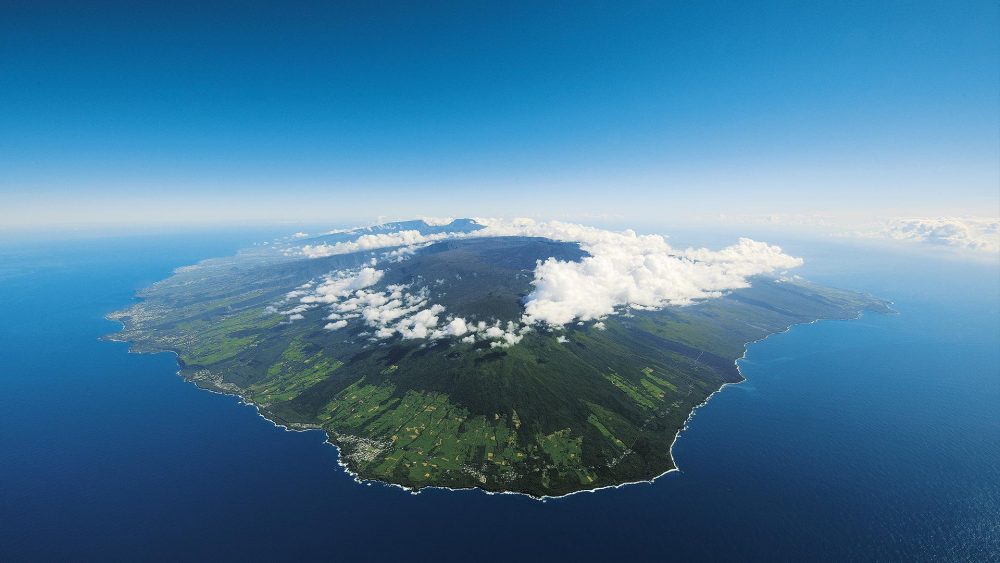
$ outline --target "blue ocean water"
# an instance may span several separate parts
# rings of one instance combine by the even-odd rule
[[[97,340],[117,327],[102,316],[131,302],[134,291],[168,275],[174,267],[228,253],[268,234],[245,232],[43,241],[5,240],[0,245],[0,340],[4,346],[0,371],[0,560],[382,559],[435,560],[542,558],[597,560],[994,560],[1000,557],[1000,275],[997,265],[867,247],[799,243],[790,249],[808,260],[802,273],[815,281],[869,291],[894,301],[899,314],[801,326],[751,346],[742,368],[749,381],[726,388],[700,410],[673,450],[681,469],[653,483],[544,502],[472,492],[428,491],[415,496],[392,487],[356,485],[336,464],[336,452],[319,432],[293,433],[274,427],[234,398],[199,391],[176,376],[173,355],[127,355],[125,345]]]

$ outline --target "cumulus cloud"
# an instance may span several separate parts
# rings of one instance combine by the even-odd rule
[[[644,308],[660,308],[670,305],[687,305],[699,300],[722,296],[726,291],[749,286],[749,277],[792,268],[802,264],[802,260],[783,253],[780,248],[748,239],[741,239],[737,244],[719,251],[689,249],[679,252],[672,249],[663,237],[656,235],[638,235],[630,230],[618,233],[577,226],[557,225],[548,231],[561,241],[571,237],[580,239],[581,248],[591,254],[577,263],[550,258],[537,266],[534,273],[534,287],[525,304],[524,322],[560,326],[576,320],[588,321],[611,315],[620,307],[628,305]]]
[[[428,308],[419,311],[413,315],[405,318],[395,325],[395,329],[404,338],[427,338],[431,329],[437,326],[439,321],[439,316],[444,310],[443,306],[436,304]]]
[[[941,218],[899,218],[891,220],[881,229],[872,234],[876,236],[898,240],[960,248],[995,254],[1000,252],[1000,219],[943,217]]]
[[[287,293],[281,300],[265,308],[268,313],[278,313],[288,316],[287,322],[292,322],[304,319],[304,313],[324,303],[331,303],[353,291],[373,285],[380,280],[384,272],[370,268],[362,268],[358,270],[349,270],[334,272],[325,276],[318,286],[315,282],[308,282]],[[298,299],[298,304],[284,310],[279,310],[278,306],[287,304]]]
[[[491,325],[484,321],[471,322],[461,317],[444,317],[445,307],[430,302],[430,291],[425,287],[414,289],[409,285],[391,284],[382,289],[371,288],[381,277],[381,271],[367,268],[348,275],[330,275],[308,295],[301,297],[305,308],[318,303],[328,304],[330,312],[326,318],[329,322],[323,327],[328,330],[336,330],[346,327],[352,319],[374,329],[373,337],[377,339],[393,338],[435,340],[448,337],[460,338],[462,342],[491,341],[491,346],[507,347],[518,343],[531,328],[525,325],[509,322],[505,325],[495,321]]]
[[[451,217],[421,217],[421,220],[426,224],[430,226],[445,226],[451,224],[455,219]]]
[[[493,346],[510,346],[519,342],[534,324],[556,327],[573,322],[596,320],[598,329],[605,327],[601,320],[627,306],[642,309],[656,309],[671,305],[684,305],[723,295],[726,291],[749,286],[751,276],[778,272],[801,265],[803,260],[785,254],[779,247],[745,238],[722,250],[696,249],[675,250],[660,235],[639,235],[630,230],[618,232],[556,221],[540,222],[529,219],[504,220],[476,218],[481,229],[467,233],[454,232],[425,235],[416,230],[360,235],[357,240],[302,247],[301,253],[313,257],[396,248],[381,255],[383,260],[393,261],[404,258],[418,248],[439,240],[507,236],[531,236],[578,243],[589,255],[576,262],[550,258],[535,265],[532,293],[527,297],[521,323],[471,323],[461,318],[446,318],[442,325],[443,306],[430,304],[427,287],[412,291],[409,286],[389,286],[382,291],[367,290],[382,279],[382,271],[369,267],[346,274],[332,274],[314,288],[308,284],[289,294],[300,296],[302,304],[330,303],[329,329],[345,327],[347,319],[357,318],[374,328],[375,337],[429,338],[460,337],[464,343],[490,339]]]
[[[356,272],[347,271],[337,272],[329,276],[312,292],[294,291],[289,294],[297,296],[305,293],[301,300],[304,303],[332,303],[356,290],[365,288],[376,284],[383,276],[385,272],[369,267],[365,267]]]
[[[432,242],[425,242],[427,243],[415,244],[396,248],[381,255],[381,258],[390,262],[399,262],[404,260],[415,254],[420,249],[432,244]]]
[[[363,268],[355,272],[331,274],[308,295],[301,297],[303,304],[329,304],[328,323],[323,327],[329,330],[336,330],[346,327],[350,320],[355,319],[374,329],[374,337],[384,339],[399,335],[405,339],[432,338],[463,334],[464,320],[453,319],[442,329],[437,329],[444,306],[429,303],[429,292],[424,288],[411,292],[408,285],[391,284],[380,290],[370,288],[381,280],[384,272],[371,268]]]
[[[467,322],[464,318],[458,317],[453,319],[445,326],[444,331],[446,335],[453,336],[464,336],[469,330]]]
[[[417,230],[405,230],[392,233],[382,233],[361,235],[353,241],[346,241],[333,244],[308,245],[302,246],[301,253],[310,258],[315,258],[395,247],[417,245],[452,238],[462,233],[438,233],[427,235],[422,234]]]

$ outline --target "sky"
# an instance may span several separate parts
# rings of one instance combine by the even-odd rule
[[[1000,216],[1000,3],[985,2],[465,2],[0,2],[0,228],[49,228],[53,226],[344,222],[420,216],[525,216],[574,220],[611,219],[683,223],[746,216],[819,217]]]

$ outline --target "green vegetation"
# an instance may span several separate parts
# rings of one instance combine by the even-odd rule
[[[280,321],[279,317],[272,315],[265,317],[260,310],[251,310],[229,316],[222,316],[215,319],[200,319],[183,323],[177,328],[185,333],[198,336],[191,339],[189,344],[181,349],[181,358],[186,364],[208,366],[214,365],[232,358],[255,343],[258,337],[253,334],[239,336],[249,330],[253,331],[274,326]]]
[[[268,368],[266,380],[253,384],[249,388],[252,400],[263,405],[290,400],[297,396],[304,390],[324,380],[335,370],[342,365],[340,361],[326,358],[319,352],[306,357],[305,346],[300,339],[294,339],[282,354],[280,360]]]
[[[648,409],[655,409],[656,403],[663,400],[664,394],[658,389],[654,387],[655,391],[651,393],[649,390],[631,383],[614,372],[605,376],[614,386],[626,394],[630,398],[638,404]],[[644,384],[647,380],[644,379],[640,381]]]
[[[144,300],[110,317],[121,320],[125,328],[112,338],[130,341],[136,351],[177,351],[183,375],[200,386],[237,394],[258,405],[266,417],[290,426],[322,428],[341,449],[344,462],[361,476],[415,487],[444,486],[553,495],[654,477],[673,467],[669,448],[692,409],[723,384],[741,380],[733,361],[742,354],[744,344],[795,324],[821,318],[851,318],[864,309],[887,311],[885,303],[865,295],[803,283],[758,279],[748,288],[697,305],[611,316],[600,331],[587,322],[554,334],[539,327],[511,348],[495,348],[448,338],[433,342],[392,339],[372,342],[369,328],[357,319],[337,331],[322,330],[326,311],[321,307],[303,312],[304,318],[289,322],[287,293],[334,270],[365,265],[371,255],[362,253],[311,260],[258,249],[184,268],[140,293]],[[519,318],[536,260],[552,257],[573,261],[582,255],[577,245],[530,238],[509,237],[445,242],[428,247],[404,262],[380,264],[385,273],[380,283],[426,288],[448,313],[474,320],[514,320]]]

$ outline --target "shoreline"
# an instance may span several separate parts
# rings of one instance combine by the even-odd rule
[[[170,353],[174,355],[177,368],[175,374],[197,389],[220,395],[234,397],[239,404],[254,408],[258,416],[276,427],[289,432],[321,431],[325,436],[323,444],[329,444],[337,450],[337,464],[358,485],[370,486],[374,483],[383,486],[402,489],[412,495],[418,495],[425,490],[443,490],[455,492],[474,491],[488,495],[510,495],[521,496],[543,503],[549,500],[557,500],[583,493],[593,493],[610,489],[617,489],[632,485],[651,484],[662,477],[681,470],[673,451],[683,432],[688,429],[690,424],[698,410],[707,405],[712,398],[729,386],[739,385],[747,381],[740,366],[740,361],[745,359],[751,345],[763,342],[775,335],[788,333],[794,327],[814,324],[826,321],[848,322],[861,319],[867,309],[862,309],[853,317],[841,318],[815,319],[811,321],[791,324],[780,331],[772,332],[759,339],[744,343],[742,354],[733,361],[741,381],[724,383],[691,409],[683,424],[677,431],[668,449],[668,454],[673,467],[651,478],[574,491],[560,495],[544,495],[540,496],[518,491],[489,491],[476,486],[458,488],[430,485],[418,488],[371,478],[363,478],[344,462],[340,446],[332,441],[330,433],[319,426],[311,426],[304,424],[278,422],[262,413],[260,405],[250,402],[240,394],[200,386],[193,380],[182,375],[179,354],[174,350],[138,351],[133,349],[134,341],[123,340],[112,338],[117,332],[102,336],[98,340],[125,343],[128,347],[127,354],[149,354]],[[119,311],[112,311],[104,319],[121,324],[121,328],[118,333],[126,329],[125,323],[109,316]],[[889,307],[889,314],[899,314]],[[893,305],[893,301],[885,301],[889,305]]]

